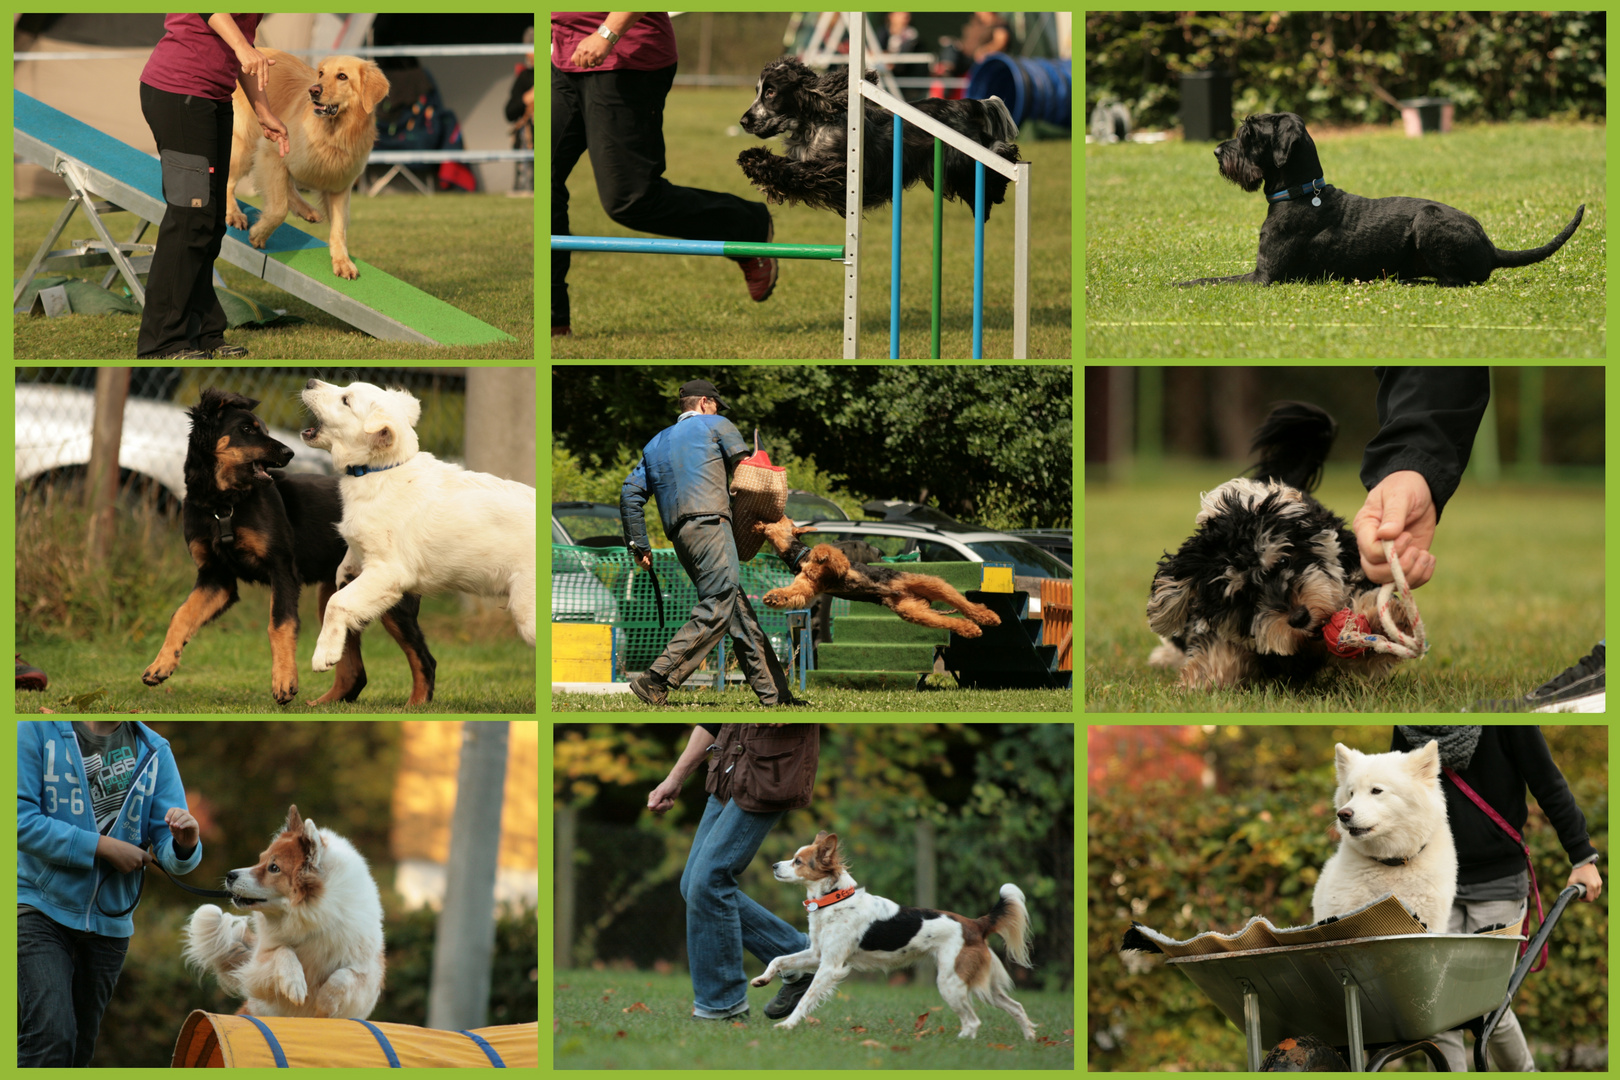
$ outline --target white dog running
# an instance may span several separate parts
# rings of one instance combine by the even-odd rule
[[[1339,848],[1322,870],[1312,898],[1315,921],[1347,913],[1392,893],[1418,916],[1431,933],[1445,933],[1456,891],[1458,864],[1440,777],[1439,743],[1433,740],[1412,753],[1393,752],[1369,755],[1336,744],[1337,818],[1343,835]]]
[[[536,492],[530,486],[443,462],[421,449],[413,426],[420,417],[421,403],[408,392],[357,382],[341,388],[311,379],[301,395],[317,422],[301,434],[310,447],[329,449],[339,472],[343,511],[339,530],[349,549],[335,576],[340,589],[330,598],[312,662],[314,671],[326,671],[340,660],[347,631],[357,631],[390,609],[406,593],[428,594],[456,590],[503,598],[526,645],[535,644],[536,594]]]

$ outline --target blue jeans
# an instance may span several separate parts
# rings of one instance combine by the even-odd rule
[[[18,914],[18,1067],[87,1067],[93,1055],[101,1019],[119,976],[129,941],[63,927],[41,912],[29,909]]]
[[[748,1007],[742,952],[745,948],[763,963],[808,948],[808,937],[741,892],[736,877],[751,861],[782,813],[754,813],[742,810],[733,801],[723,804],[711,794],[694,838],[679,888],[687,906],[687,951],[694,992],[695,1016],[719,1018],[742,1012]]]

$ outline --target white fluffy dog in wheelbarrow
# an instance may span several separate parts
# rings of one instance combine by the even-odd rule
[[[1317,922],[1354,911],[1392,892],[1433,933],[1445,933],[1456,889],[1458,864],[1440,778],[1439,742],[1433,740],[1412,753],[1363,754],[1338,743],[1335,753],[1337,783],[1335,802],[1341,841],[1337,851],[1322,868],[1313,896],[1313,916]]]

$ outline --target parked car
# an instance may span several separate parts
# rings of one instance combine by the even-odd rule
[[[617,505],[583,501],[564,501],[552,503],[552,543],[574,546],[611,547],[624,547],[622,522]]]
[[[1071,530],[1057,529],[1022,529],[1018,530],[1008,530],[1008,534],[1023,539],[1049,552],[1072,568],[1073,564],[1074,534]]]
[[[787,498],[786,515],[798,525],[804,525],[813,520],[849,520],[847,514],[834,502],[824,497],[796,489],[790,489]]]

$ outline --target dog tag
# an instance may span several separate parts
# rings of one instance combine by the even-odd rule
[[[1312,202],[1313,207],[1321,207],[1321,200],[1319,195],[1313,197]]]

